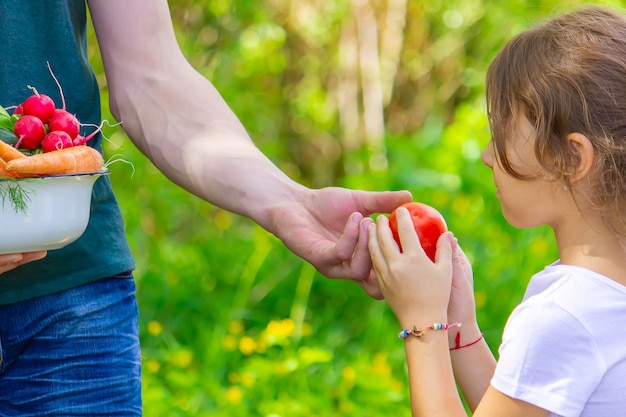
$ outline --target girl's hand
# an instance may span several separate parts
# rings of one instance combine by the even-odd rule
[[[455,239],[452,246],[452,283],[449,303],[448,308],[448,323],[459,322],[463,324],[463,328],[452,332],[448,332],[449,344],[452,347],[465,345],[480,338],[481,333],[476,320],[476,309],[473,285],[473,275],[472,268],[465,254]]]
[[[444,233],[438,240],[435,263],[431,262],[422,248],[412,223],[408,210],[402,208],[397,211],[398,233],[405,252],[401,252],[392,235],[387,216],[378,216],[376,225],[370,225],[369,238],[369,249],[382,293],[403,327],[418,325],[434,322],[446,321],[452,281],[452,247],[453,237],[450,232]]]
[[[476,320],[476,311],[473,287],[473,273],[471,265],[463,251],[455,239],[452,246],[452,282],[450,298],[448,309],[448,322],[462,322],[468,324]]]
[[[9,271],[27,263],[33,261],[41,259],[46,256],[47,252],[45,250],[40,252],[34,252],[19,254],[8,254],[0,255],[0,274]]]

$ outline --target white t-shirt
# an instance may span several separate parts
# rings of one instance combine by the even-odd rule
[[[580,267],[562,265],[557,262],[532,277],[522,303],[513,311],[505,327],[499,353],[500,357],[491,383],[495,389],[506,395],[535,405],[551,412],[551,416],[626,417],[626,287],[604,276]]]

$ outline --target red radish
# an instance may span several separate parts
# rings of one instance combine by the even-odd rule
[[[80,129],[80,124],[77,118],[73,115],[65,110],[61,109],[56,109],[53,115],[50,119],[48,123],[48,127],[50,132],[59,131],[65,132],[73,139],[77,137],[79,133]]]
[[[37,148],[41,143],[46,133],[45,125],[38,117],[31,115],[23,115],[14,123],[14,133],[18,138],[15,148],[33,149]]]
[[[79,146],[86,145],[87,142],[94,137],[97,132],[97,131],[85,136],[78,135],[76,138],[75,137],[72,141],[73,145],[75,146]]]
[[[59,81],[52,70],[49,61],[47,65],[51,75],[58,87],[62,106],[60,109],[55,109],[54,113],[48,123],[49,131],[57,131],[57,130],[66,132],[71,138],[74,145],[84,145],[88,139],[83,138],[79,135],[81,126],[79,120],[73,115],[66,110],[66,105],[63,90]]]
[[[35,94],[27,98],[21,105],[22,110],[24,115],[30,115],[38,117],[43,123],[47,123],[55,111],[55,105],[53,100],[48,96],[35,92]]]
[[[78,135],[77,137],[73,139],[73,145],[76,146],[84,145],[101,131],[102,127],[103,127],[104,121],[98,126],[98,128],[89,134],[90,135],[84,136]]]
[[[13,115],[22,115],[24,114],[23,109],[21,105],[17,105],[19,106],[16,106],[13,112]]]
[[[77,137],[73,139],[72,144],[73,142],[73,146],[80,146],[85,145],[87,141],[85,137],[84,136],[78,135]]]
[[[72,139],[69,134],[63,131],[57,130],[59,131],[53,131],[47,134],[44,138],[41,144],[43,152],[48,152],[65,148],[73,146]]]

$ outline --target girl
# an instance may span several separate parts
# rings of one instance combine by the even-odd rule
[[[594,7],[557,17],[512,39],[491,64],[487,76],[487,104],[492,140],[482,154],[483,162],[491,169],[504,216],[514,227],[525,228],[549,224],[554,233],[560,258],[530,279],[523,302],[514,310],[505,327],[497,365],[476,324],[471,267],[452,235],[446,232],[438,241],[436,263],[431,263],[422,250],[406,209],[398,211],[398,227],[404,253],[395,244],[385,216],[378,216],[377,224],[370,227],[369,247],[382,292],[400,322],[407,355],[413,414],[421,416],[466,416],[455,385],[455,379],[474,416],[588,416],[626,416],[626,216],[623,211],[626,203],[626,17],[617,12]]]

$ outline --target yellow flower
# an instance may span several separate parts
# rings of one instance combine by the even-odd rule
[[[193,359],[193,355],[191,351],[187,350],[181,350],[177,352],[176,352],[173,358],[173,363],[177,366],[183,368],[184,368],[188,367],[191,363]]]
[[[237,348],[237,341],[234,337],[230,335],[226,335],[223,339],[222,344],[225,350],[232,351]]]
[[[272,343],[279,342],[285,339],[294,334],[295,326],[293,320],[287,318],[279,321],[275,320],[270,321],[267,326],[265,331],[265,335],[269,342]]]
[[[250,372],[246,372],[241,375],[241,384],[245,387],[249,388],[253,386],[256,380],[256,376]]]
[[[354,368],[350,367],[351,366],[347,366],[342,369],[342,378],[341,382],[343,386],[347,389],[351,389],[355,384],[357,374]]]
[[[385,353],[379,353],[375,355],[373,362],[370,367],[372,373],[379,375],[391,375],[391,369],[387,361],[387,357]]]
[[[160,369],[160,364],[158,361],[154,360],[150,360],[145,363],[145,365],[146,369],[151,372],[153,373],[157,373]]]
[[[226,393],[226,398],[229,403],[234,404],[240,404],[243,396],[243,394],[240,388],[235,386],[231,386],[233,387],[229,387]]]
[[[147,328],[148,331],[151,335],[156,336],[160,335],[162,332],[163,328],[161,323],[157,321],[153,320],[148,323]]]
[[[356,372],[353,367],[347,366],[345,367],[344,367],[342,371],[342,375],[343,379],[347,382],[352,382],[355,380],[356,376]]]
[[[298,358],[302,361],[305,366],[310,364],[317,363],[322,363],[331,361],[333,357],[332,353],[326,350],[315,348],[310,348],[305,346],[298,349]]]
[[[243,355],[249,356],[250,355],[255,352],[256,344],[255,340],[250,337],[246,336],[245,336],[240,339],[239,344],[239,349]]]
[[[244,328],[244,326],[241,320],[233,320],[229,322],[228,327],[228,332],[233,335],[237,335],[243,332]]]

